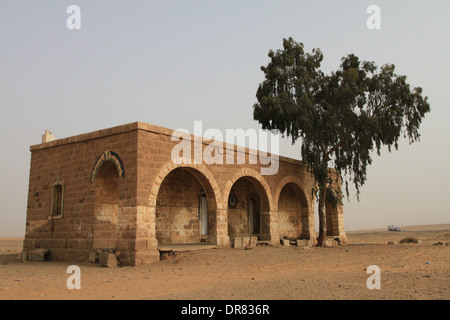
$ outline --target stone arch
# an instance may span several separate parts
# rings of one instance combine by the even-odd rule
[[[266,202],[264,206],[263,210],[270,211],[274,210],[274,204],[271,191],[269,186],[267,182],[263,176],[255,170],[247,168],[244,168],[234,174],[227,182],[224,189],[223,194],[223,198],[222,198],[225,203],[223,203],[224,208],[227,208],[227,204],[229,195],[232,188],[236,181],[240,179],[245,177],[249,178],[253,181],[256,181],[260,184],[255,186],[259,191],[263,191],[263,198],[265,198]]]
[[[230,238],[245,236],[256,236],[261,240],[265,240],[278,241],[276,221],[276,215],[274,211],[273,200],[271,191],[266,179],[255,170],[247,168],[243,168],[234,174],[226,183],[223,194],[224,206],[226,205],[227,229],[227,233]],[[255,194],[258,198],[257,208],[258,212],[256,217],[251,218],[253,211],[249,206],[249,200]],[[238,194],[237,207],[229,206],[227,201],[233,190]],[[254,229],[253,224],[256,218],[259,219],[259,223],[258,232],[254,233]],[[253,204],[251,207],[254,208]]]
[[[311,202],[303,190],[301,180],[294,176],[288,176],[279,181],[275,194],[275,203],[277,214],[278,230],[280,237],[309,239],[314,238],[314,208],[310,204]],[[283,197],[282,201],[279,200]]]
[[[156,202],[159,190],[160,187],[163,181],[170,172],[177,168],[184,168],[197,177],[202,185],[207,189],[209,184],[214,195],[216,201],[216,205],[217,209],[223,209],[222,204],[222,198],[220,193],[220,189],[212,173],[207,169],[205,165],[187,164],[176,164],[171,161],[167,161],[159,170],[155,176],[150,190],[149,197],[149,206],[156,206]]]
[[[278,206],[279,197],[283,188],[288,184],[290,183],[296,186],[297,190],[301,192],[300,193],[299,196],[303,199],[301,199],[304,204],[306,205],[306,207],[310,209],[311,200],[310,199],[306,194],[301,186],[303,185],[300,179],[294,176],[288,176],[284,178],[278,183],[278,184],[274,197],[274,205],[277,210]]]
[[[217,244],[221,245],[225,243],[222,227],[224,223],[223,218],[222,201],[219,187],[212,173],[203,165],[177,164],[169,161],[160,168],[153,181],[149,194],[149,205],[151,214],[155,216],[155,238],[159,244],[178,243],[195,243],[204,241],[209,244]],[[205,194],[207,199],[208,229],[207,235],[199,228],[197,233],[197,223],[203,225],[204,221],[199,218],[201,207],[200,203],[193,204],[194,199],[193,190],[197,189],[198,201],[201,201],[201,193]],[[186,183],[190,187],[186,189],[181,188],[178,192],[183,194],[179,199],[175,199],[168,194],[181,187],[175,184],[173,179],[181,179],[182,183]],[[192,210],[198,205],[199,211],[196,218]]]
[[[105,161],[112,161],[115,165],[117,169],[118,175],[123,178],[125,177],[125,170],[122,159],[120,157],[116,152],[108,150],[108,151],[103,152],[100,156],[98,156],[94,164],[93,168],[91,172],[90,183],[94,184],[98,172],[100,168]]]

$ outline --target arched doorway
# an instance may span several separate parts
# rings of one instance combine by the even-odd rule
[[[308,206],[303,190],[295,183],[286,183],[282,188],[278,200],[278,231],[281,238],[287,237],[297,239],[301,238],[306,239],[310,239],[309,213]]]
[[[256,236],[260,240],[269,240],[270,236],[270,206],[268,197],[264,187],[255,177],[249,176],[244,176],[237,179],[233,184],[228,195],[228,208],[227,212],[228,230],[228,234],[231,239],[235,237],[249,237]]]
[[[160,185],[157,194],[155,212],[155,234],[158,245],[177,244],[216,244],[217,239],[216,234],[216,202],[214,192],[207,178],[200,172],[194,168],[184,167],[179,167],[172,170],[165,176]]]

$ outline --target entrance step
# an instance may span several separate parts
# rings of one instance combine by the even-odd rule
[[[201,250],[216,249],[217,245],[195,244],[168,244],[164,245],[158,245],[158,249],[160,254],[160,260],[167,260],[178,255],[183,253]]]

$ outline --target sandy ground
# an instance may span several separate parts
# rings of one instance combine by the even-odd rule
[[[205,250],[181,254],[170,260],[161,261],[150,265],[131,267],[105,268],[89,263],[78,264],[81,271],[81,289],[69,290],[65,284],[70,276],[67,272],[68,262],[20,262],[16,260],[17,253],[21,251],[22,238],[0,238],[0,300],[25,299],[154,299],[167,300],[171,299],[266,300],[300,299],[304,300],[345,299],[381,300],[406,299],[450,299],[450,224],[445,225],[404,228],[402,232],[373,231],[348,232],[349,243],[344,246],[329,248],[310,248],[259,246],[250,250],[228,248]],[[380,267],[381,289],[368,290],[366,282],[371,275],[365,271],[373,264]],[[422,240],[421,244],[398,244],[399,240],[412,235]],[[387,245],[388,241],[394,241],[395,245]],[[440,242],[444,245],[433,245]]]

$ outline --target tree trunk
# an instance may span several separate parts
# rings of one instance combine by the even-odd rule
[[[319,215],[319,233],[318,246],[324,247],[326,242],[326,231],[327,227],[326,216],[326,200],[327,188],[325,183],[324,186],[320,189],[319,198],[319,209],[318,207]]]

